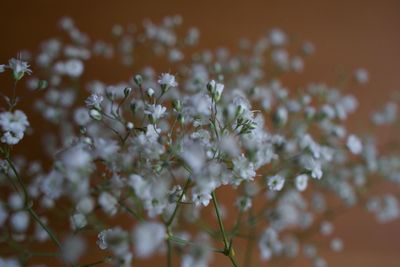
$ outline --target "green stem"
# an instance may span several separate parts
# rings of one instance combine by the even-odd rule
[[[222,219],[216,196],[215,191],[213,191],[211,195],[212,195],[212,201],[215,208],[215,210],[219,226],[221,233],[223,237],[223,241],[225,249],[228,248],[228,244],[229,244],[224,227],[222,220]]]
[[[78,267],[89,267],[105,263],[109,263],[111,261],[111,257],[106,257],[103,259],[92,263],[81,265],[75,266]]]
[[[235,260],[234,255],[234,251],[232,245],[232,240],[228,241],[227,235],[225,231],[221,216],[215,191],[213,191],[211,195],[212,195],[212,201],[215,208],[215,210],[220,230],[223,238],[224,248],[223,254],[229,257],[230,260],[233,265],[233,266],[237,267],[239,266]]]
[[[61,245],[58,239],[50,228],[45,225],[45,224],[39,217],[34,210],[30,207],[27,209],[30,214],[37,223],[45,230],[52,240],[58,247],[61,247]]]
[[[177,213],[180,206],[180,203],[184,196],[190,184],[190,178],[188,178],[180,195],[176,203],[175,209],[174,210],[171,216],[165,223],[167,230],[168,237],[166,241],[167,243],[167,265],[168,267],[172,267],[172,247],[171,238],[172,236],[171,227],[170,227],[173,222],[174,218],[175,218]]]
[[[170,230],[168,226],[168,231],[167,248],[167,267],[172,267],[172,245],[171,238],[169,238],[170,236]]]
[[[170,236],[169,237],[170,241],[181,245],[187,245],[196,246],[199,244],[194,242],[193,242],[182,239],[172,235]],[[218,249],[212,247],[208,247],[206,248],[214,252],[219,253],[224,253],[224,250]]]
[[[175,217],[180,206],[179,204],[184,196],[190,184],[190,178],[188,178],[185,184],[181,194],[178,199],[176,206],[171,216],[167,222],[166,221],[166,226],[170,226],[172,223]]]
[[[22,188],[24,196],[24,201],[26,209],[34,220],[47,232],[49,236],[56,245],[57,245],[60,249],[61,245],[58,239],[49,227],[47,227],[45,223],[41,220],[34,210],[32,209],[31,204],[27,190],[21,178],[12,161],[11,161],[9,157],[6,157],[6,160],[10,166],[19,183],[21,188]]]

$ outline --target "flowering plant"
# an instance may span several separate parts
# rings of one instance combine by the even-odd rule
[[[265,261],[286,257],[293,258],[303,253],[318,267],[327,266],[325,261],[307,237],[315,232],[331,237],[333,230],[331,219],[335,213],[358,204],[364,205],[383,222],[399,218],[397,196],[389,193],[371,197],[367,190],[374,183],[383,179],[392,183],[400,182],[400,160],[396,151],[380,152],[377,138],[348,133],[344,123],[357,106],[357,99],[325,84],[311,84],[296,91],[286,89],[281,80],[287,72],[302,72],[304,59],[314,51],[311,43],[295,44],[282,30],[274,29],[254,43],[242,41],[238,52],[231,55],[227,49],[189,53],[198,40],[199,31],[192,27],[181,37],[176,32],[181,22],[180,16],[166,17],[160,25],[146,20],[143,28],[115,26],[113,30],[114,41],[93,41],[76,27],[71,18],[63,18],[59,24],[69,37],[68,42],[53,38],[43,43],[37,56],[25,51],[0,67],[4,79],[10,71],[15,87],[9,92],[1,93],[5,104],[0,114],[1,139],[0,184],[3,189],[0,202],[1,244],[10,256],[0,257],[0,266],[25,266],[34,257],[57,258],[69,266],[91,266],[107,263],[117,266],[129,266],[137,259],[146,259],[157,254],[165,255],[167,266],[209,266],[215,253],[225,255],[233,266],[251,266],[253,248],[258,248],[260,260]],[[84,81],[85,63],[95,58],[120,58],[127,67],[136,65],[134,59],[145,53],[166,61],[177,72],[156,74],[155,68],[145,66],[126,81],[110,84],[97,80]],[[15,153],[23,139],[37,128],[19,107],[20,83],[24,79],[32,92],[41,96],[34,99],[34,108],[52,128],[43,135],[43,156],[33,160]],[[371,116],[374,125],[396,123],[397,104],[393,101]],[[90,263],[83,264],[81,259],[95,243],[105,256]],[[368,82],[368,73],[360,68],[355,74],[355,80],[360,84]],[[50,252],[38,252],[33,247],[38,242],[51,242]],[[333,237],[330,242],[332,250],[341,251],[343,244],[341,238]],[[248,244],[244,254],[235,249],[238,240],[247,240]],[[28,60],[36,62],[32,72]],[[297,53],[292,53],[292,46],[301,50]]]

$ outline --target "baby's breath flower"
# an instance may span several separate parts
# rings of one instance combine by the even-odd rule
[[[179,86],[175,79],[175,76],[171,74],[167,73],[162,73],[160,77],[158,81],[158,82],[164,91],[168,90],[170,88]]]
[[[27,127],[29,126],[29,123],[27,117],[24,112],[20,111],[21,110],[17,110],[13,112],[6,112],[0,113],[0,126],[3,132],[3,134],[1,138],[1,142],[6,143],[10,145],[14,145],[18,143],[23,137]]]
[[[279,191],[283,189],[285,183],[285,179],[283,176],[279,175],[275,175],[267,178],[267,183],[269,190],[275,191]]]
[[[142,223],[136,226],[133,231],[132,238],[133,236],[133,241],[135,248],[135,253],[137,257],[142,258],[146,258],[150,256],[160,249],[166,237],[166,230],[164,225],[160,223],[154,222],[145,222],[147,223]]]
[[[362,151],[362,144],[358,137],[354,135],[349,135],[349,136],[346,143],[347,148],[352,152],[350,153],[356,154],[360,154]]]
[[[86,106],[89,107],[94,107],[100,109],[101,104],[103,101],[103,96],[99,94],[92,94],[92,95],[88,97],[85,101]]]
[[[355,71],[355,75],[356,81],[360,84],[364,84],[368,83],[369,79],[369,75],[367,70],[362,68],[360,68]]]
[[[302,174],[295,177],[295,184],[296,188],[300,191],[304,191],[307,187],[308,183],[308,176],[304,174]]]
[[[19,59],[13,58],[9,60],[8,64],[8,68],[10,68],[13,72],[14,79],[19,80],[26,74],[30,75],[32,72],[28,63]]]
[[[149,105],[147,106],[145,111],[144,111],[149,117],[151,122],[154,123],[160,119],[165,113],[166,109],[167,108],[160,105],[158,105],[152,104],[154,105]]]

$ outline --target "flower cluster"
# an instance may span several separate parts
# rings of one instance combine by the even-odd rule
[[[383,223],[400,217],[397,197],[389,193],[379,197],[366,195],[368,187],[379,180],[400,184],[400,159],[398,151],[382,152],[378,150],[378,140],[369,135],[348,133],[345,122],[358,106],[356,98],[328,85],[311,83],[298,90],[291,90],[285,86],[283,75],[301,73],[306,59],[314,50],[310,43],[296,43],[280,29],[274,29],[254,43],[243,41],[239,52],[232,54],[226,49],[199,51],[192,55],[185,51],[196,44],[199,33],[192,27],[183,38],[175,33],[182,20],[179,16],[165,18],[160,25],[146,20],[143,31],[117,25],[112,30],[115,43],[92,40],[77,28],[71,18],[62,18],[60,25],[70,39],[64,44],[57,37],[44,42],[38,55],[30,57],[36,64],[38,76],[30,75],[26,86],[39,95],[34,101],[34,106],[51,130],[43,134],[46,148],[37,160],[29,161],[23,155],[13,156],[11,148],[20,142],[30,124],[24,112],[15,109],[15,100],[10,101],[6,111],[0,113],[1,139],[0,183],[16,191],[0,198],[0,226],[5,242],[19,242],[13,258],[0,258],[8,266],[21,266],[36,255],[29,250],[32,242],[53,242],[57,249],[57,253],[42,253],[58,258],[70,266],[91,266],[101,263],[110,263],[114,266],[129,267],[137,259],[147,259],[156,254],[166,255],[168,267],[180,259],[181,267],[210,266],[214,253],[224,254],[235,267],[242,256],[234,247],[236,238],[245,237],[251,247],[258,247],[261,261],[305,255],[318,267],[327,265],[307,236],[315,229],[329,239],[332,251],[341,251],[344,243],[333,232],[331,195],[340,200],[343,207],[350,208],[356,204],[364,205]],[[120,57],[124,65],[141,69],[126,81],[111,83],[83,78],[86,62],[100,57],[107,58]],[[176,72],[156,74],[157,70],[150,66],[136,66],[134,59],[148,49],[157,59],[163,56]],[[372,115],[372,121],[378,125],[397,122],[397,106],[394,101]],[[10,68],[16,82],[32,72],[25,61],[12,59],[7,66],[0,66],[0,72]],[[92,264],[83,264],[89,247],[93,250],[92,238],[97,236],[97,247],[108,255]],[[364,85],[368,80],[368,73],[361,69],[356,72],[356,81]],[[68,229],[57,229],[54,219],[63,210],[60,220],[69,225]],[[249,265],[253,252],[249,251],[245,261]],[[237,217],[233,225],[228,223],[227,217]],[[225,201],[227,195],[236,197],[234,202]],[[298,54],[292,53],[292,47],[300,47]],[[45,163],[44,157],[52,158],[51,164]],[[217,220],[216,229],[209,218]]]

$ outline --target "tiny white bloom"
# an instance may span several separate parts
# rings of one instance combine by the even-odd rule
[[[0,113],[0,124],[1,128],[4,132],[1,138],[1,142],[6,143],[12,145],[16,144],[23,138],[25,130],[29,125],[29,123],[25,113],[17,109],[14,113],[10,112],[6,112]]]
[[[98,94],[92,94],[92,95],[88,97],[85,101],[86,106],[89,107],[93,107],[100,108],[100,106],[104,99],[102,95]]]
[[[24,76],[25,72],[27,74],[31,74],[32,72],[28,63],[19,59],[13,58],[9,60],[8,66],[11,70],[12,69],[14,77],[17,80],[19,80]]]
[[[360,154],[362,151],[362,144],[360,140],[357,136],[353,135],[349,135],[346,145],[349,150],[354,154]]]
[[[175,79],[175,76],[171,74],[167,73],[162,73],[160,77],[158,81],[158,82],[161,86],[170,87],[176,87],[178,84]]]
[[[267,178],[267,184],[269,189],[273,191],[279,191],[283,189],[285,181],[285,179],[283,176],[279,175],[275,175]]]
[[[151,256],[155,252],[160,249],[164,242],[166,235],[166,230],[164,225],[160,223],[156,222],[148,222],[144,223],[141,223],[136,226],[133,231],[133,240],[135,247],[135,253],[137,257],[144,258]]]
[[[146,107],[145,114],[149,115],[152,121],[154,122],[160,119],[164,114],[166,110],[166,107],[160,106],[162,105],[158,105],[152,104],[154,105],[149,105]]]
[[[81,60],[75,59],[71,59],[66,62],[65,62],[64,66],[65,70],[65,74],[66,74],[72,77],[77,77],[81,76],[84,70],[84,66]]]
[[[368,83],[369,79],[369,75],[367,70],[362,68],[360,68],[355,71],[355,77],[356,81],[360,84],[364,84]]]
[[[302,191],[303,191],[307,188],[308,182],[308,176],[305,174],[300,175],[296,176],[295,181],[295,185],[297,189],[297,190]]]

